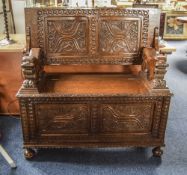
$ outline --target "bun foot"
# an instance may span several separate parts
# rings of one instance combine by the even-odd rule
[[[27,160],[29,160],[33,158],[36,154],[36,153],[33,149],[29,148],[26,148],[24,152],[24,155]]]
[[[153,152],[153,156],[156,157],[161,157],[163,153],[163,149],[162,151],[161,147],[156,147],[151,151]]]

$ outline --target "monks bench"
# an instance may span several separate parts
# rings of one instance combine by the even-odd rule
[[[166,60],[166,54],[160,52],[158,36],[159,20],[160,13],[158,9],[135,9],[107,8],[79,9],[57,8],[41,8],[25,8],[27,52],[22,60],[21,66],[24,77],[24,81],[17,95],[20,105],[24,145],[23,146],[25,150],[24,154],[27,159],[31,158],[35,155],[37,148],[90,147],[124,147],[128,146],[143,147],[154,147],[152,155],[160,157],[163,152],[161,148],[164,144],[164,138],[167,120],[171,94],[164,79],[167,65]]]

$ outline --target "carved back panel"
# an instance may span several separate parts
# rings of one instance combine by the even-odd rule
[[[25,8],[26,24],[27,48],[40,47],[44,53],[44,58],[43,63],[48,65],[57,64],[140,64],[141,62],[140,53],[142,48],[151,45],[153,37],[153,31],[155,27],[158,27],[159,23],[159,10],[150,10],[136,9],[100,8],[94,9],[74,9],[52,8]]]

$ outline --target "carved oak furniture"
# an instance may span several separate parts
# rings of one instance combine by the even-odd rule
[[[36,8],[25,8],[26,26],[27,53],[23,58],[21,66],[25,79],[17,95],[20,103],[23,134],[25,153],[25,158],[32,158],[37,148],[85,147],[119,147],[126,146],[149,147],[154,147],[153,152],[153,156],[162,156],[161,146],[164,146],[164,138],[171,94],[164,79],[167,65],[166,60],[166,55],[159,51],[158,35],[159,19],[160,14],[158,9],[147,10],[137,9],[102,8],[88,9]]]

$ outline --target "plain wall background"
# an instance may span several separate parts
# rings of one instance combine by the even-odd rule
[[[15,23],[16,29],[16,33],[21,34],[21,33],[25,33],[25,24],[24,11],[25,1],[23,0],[12,0],[12,4],[14,16]],[[1,34],[4,33],[4,26],[3,15],[0,15],[0,32]],[[0,11],[2,11],[2,1],[0,1]]]

